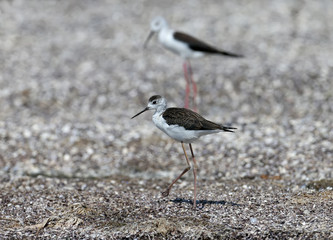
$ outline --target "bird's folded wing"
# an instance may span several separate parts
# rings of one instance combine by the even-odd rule
[[[221,125],[215,123],[207,120],[198,114],[188,109],[182,108],[168,108],[163,114],[163,118],[164,118],[168,125],[178,125],[183,127],[187,130],[213,130],[222,129]]]

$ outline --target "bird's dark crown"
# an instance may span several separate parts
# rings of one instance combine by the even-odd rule
[[[149,102],[153,102],[151,101],[162,98],[160,95],[155,95],[151,97],[150,96]]]

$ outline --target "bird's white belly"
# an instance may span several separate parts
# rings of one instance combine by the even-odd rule
[[[195,131],[185,130],[185,128],[177,125],[171,125],[165,129],[164,132],[172,138],[178,141],[186,143],[190,143],[193,142],[198,139],[199,136],[196,133],[195,135]]]

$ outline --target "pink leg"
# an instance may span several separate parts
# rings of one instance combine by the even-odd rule
[[[185,149],[183,142],[181,142],[182,146],[185,156],[187,163],[188,166],[184,169],[182,173],[169,185],[166,190],[162,192],[162,196],[164,197],[168,196],[170,191],[172,187],[186,172],[190,170],[191,166],[190,168],[190,163],[187,155]]]
[[[189,144],[192,156],[192,159],[194,164],[193,168],[194,180],[194,194],[193,207],[195,210],[196,206],[196,201],[197,185],[197,178],[196,180],[197,174],[197,164],[195,159],[194,154],[191,143]]]
[[[193,74],[191,66],[190,61],[188,61],[188,66],[189,78],[192,85],[193,92],[192,99],[193,109],[196,113],[197,111],[196,97],[197,95],[197,85],[193,79]]]
[[[185,99],[185,103],[184,107],[187,108],[189,108],[189,102],[190,86],[190,81],[188,75],[187,63],[186,60],[183,64],[184,74],[186,82],[186,86]]]

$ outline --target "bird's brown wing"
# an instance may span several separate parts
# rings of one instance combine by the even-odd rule
[[[182,108],[169,108],[163,113],[163,117],[169,125],[177,125],[182,126],[187,130],[214,130],[219,129],[223,130],[222,126],[213,122],[209,121],[205,119],[197,113],[194,112],[188,109]]]

